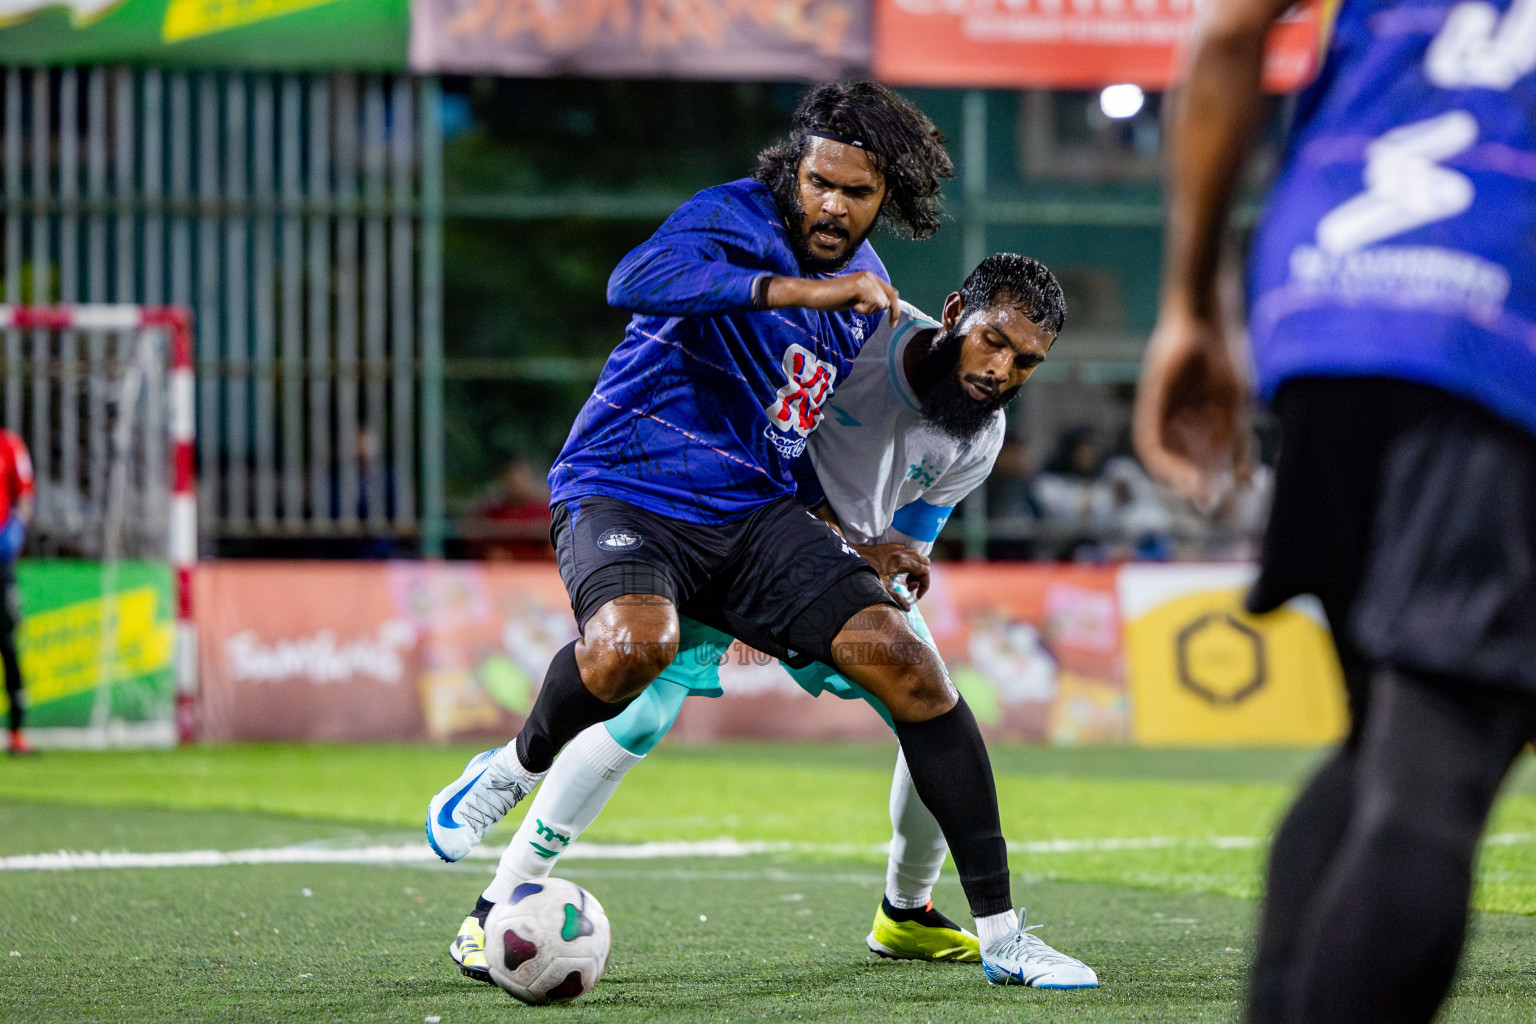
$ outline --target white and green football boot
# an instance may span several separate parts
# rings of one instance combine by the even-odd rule
[[[917,910],[902,910],[891,905],[887,899],[883,898],[866,941],[868,948],[879,956],[895,959],[973,963],[981,960],[978,937],[935,910],[931,901]]]

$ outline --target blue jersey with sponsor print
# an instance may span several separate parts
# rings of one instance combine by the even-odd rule
[[[1301,375],[1386,376],[1432,385],[1473,400],[1536,433],[1536,7],[1536,0],[1343,0],[1322,73],[1301,99],[1289,153],[1253,248],[1250,267],[1251,333],[1261,390],[1269,396],[1283,380]]]
[[[808,309],[751,310],[753,282],[766,275],[803,277],[779,210],[766,186],[746,178],[703,191],[677,209],[649,240],[628,254],[609,278],[608,302],[635,314],[576,420],[549,477],[553,503],[591,495],[606,495],[668,517],[704,524],[726,523],[795,491],[791,468],[822,416],[823,407],[880,318],[849,312],[826,313]],[[888,280],[884,267],[866,241],[842,273],[873,271]]]

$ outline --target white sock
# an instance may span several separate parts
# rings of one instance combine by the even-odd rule
[[[980,946],[984,950],[1016,931],[1018,927],[1018,918],[1016,912],[1011,909],[1004,912],[975,919]]]
[[[898,750],[890,795],[889,810],[893,833],[889,849],[885,896],[892,906],[903,909],[922,909],[931,899],[933,886],[938,879],[947,851],[947,846],[938,822],[916,794],[904,755]]]
[[[495,904],[507,900],[518,883],[549,876],[560,854],[595,820],[617,788],[625,773],[644,758],[621,747],[601,724],[586,729],[557,757],[502,857],[493,880],[483,893],[483,898]]]
[[[499,769],[514,778],[524,783],[530,791],[538,784],[543,775],[532,772],[524,767],[516,751],[516,740],[504,745],[497,753],[494,759]]]

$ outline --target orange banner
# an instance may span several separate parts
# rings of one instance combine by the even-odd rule
[[[910,86],[1024,88],[1097,88],[1116,83],[1132,83],[1154,91],[1168,87],[1175,80],[1179,54],[1197,11],[1193,0],[875,0],[874,71],[881,80]],[[1317,70],[1322,4],[1319,0],[1303,0],[1272,29],[1266,54],[1265,87],[1276,93],[1301,87]]]
[[[551,656],[576,634],[564,589],[552,565],[493,563],[225,563],[206,564],[198,571],[202,736],[214,740],[442,740],[474,736],[510,738],[530,708]],[[990,737],[1065,743],[1124,741],[1130,737],[1114,569],[1016,566],[938,566],[922,608],[953,677]],[[808,697],[772,658],[737,643],[721,665],[722,698],[689,700],[673,732],[684,743],[727,738],[797,739],[882,739],[891,734],[863,701]]]

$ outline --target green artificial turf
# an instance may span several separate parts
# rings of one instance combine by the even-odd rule
[[[869,956],[861,944],[881,888],[890,748],[804,745],[661,749],[634,772],[587,838],[604,843],[728,837],[797,843],[786,853],[726,859],[564,862],[557,871],[594,891],[612,918],[616,943],[608,975],[596,991],[569,1007],[529,1010],[456,974],[444,949],[493,867],[488,861],[390,866],[280,865],[128,870],[0,871],[0,1020],[497,1020],[534,1014],[574,1021],[870,1020],[1237,1021],[1264,847],[1218,840],[1263,838],[1316,756],[1310,752],[998,749],[994,753],[1018,899],[1047,940],[1093,964],[1104,982],[1098,992],[1052,993],[986,987],[976,967],[888,963]],[[420,842],[420,815],[430,794],[455,775],[469,749],[378,747],[207,747],[188,751],[49,755],[0,763],[0,857],[65,849],[147,851]],[[1443,1021],[1531,1021],[1536,998],[1536,882],[1536,803],[1525,765],[1493,827],[1508,837],[1483,851],[1479,904],[1491,912],[1478,915],[1463,974]],[[963,918],[960,890],[949,873],[937,892],[940,906]],[[1047,839],[1102,842],[1053,852],[1036,845]],[[1151,849],[1108,845],[1102,840],[1164,839]]]

